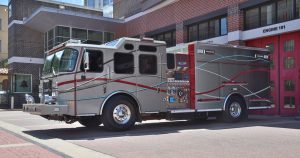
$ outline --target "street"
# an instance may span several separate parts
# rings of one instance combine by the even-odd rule
[[[201,122],[177,121],[172,122],[163,120],[159,121],[147,121],[137,125],[134,129],[126,132],[111,132],[104,130],[103,125],[95,129],[88,129],[77,123],[69,125],[61,122],[53,121],[49,121],[41,117],[32,115],[18,111],[0,111],[0,136],[8,138],[13,136],[23,140],[12,141],[11,146],[6,140],[6,145],[2,145],[4,141],[0,142],[0,158],[7,157],[8,153],[4,151],[18,152],[18,141],[21,142],[21,146],[30,146],[30,144],[38,147],[41,154],[35,157],[41,157],[48,152],[49,157],[109,157],[128,158],[137,157],[158,158],[162,157],[171,158],[177,157],[232,158],[238,157],[249,158],[280,158],[284,157],[291,158],[300,158],[300,121],[290,117],[264,116],[250,116],[248,121],[232,124],[219,122],[213,119]],[[30,155],[30,151],[35,152],[35,150],[29,150],[24,153]],[[31,156],[22,155],[26,158]]]

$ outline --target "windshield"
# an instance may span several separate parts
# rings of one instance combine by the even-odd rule
[[[77,58],[78,54],[78,51],[74,49],[67,48],[50,55],[49,55],[46,57],[44,66],[43,71],[43,75],[53,74],[53,69],[55,73],[62,72],[69,72],[73,71],[76,65]]]

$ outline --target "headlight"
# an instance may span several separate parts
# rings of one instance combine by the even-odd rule
[[[35,103],[34,99],[31,95],[27,94],[25,94],[25,97],[27,104],[31,104]]]

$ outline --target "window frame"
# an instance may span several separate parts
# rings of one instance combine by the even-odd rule
[[[296,97],[294,96],[284,96],[283,100],[284,102],[284,107],[287,108],[294,108],[296,105]],[[286,104],[286,100],[288,99],[289,100],[289,104]],[[290,107],[285,107],[288,106]]]
[[[284,57],[284,69],[286,70],[290,70],[295,68],[295,57],[293,56],[288,56]],[[288,59],[293,59],[293,65],[291,67],[287,67],[288,62],[287,64]]]
[[[199,41],[217,37],[224,36],[228,35],[228,17],[226,13],[225,15],[219,16],[212,18],[201,21],[199,21],[195,23],[191,24],[187,26],[187,40],[188,42]],[[210,33],[211,32],[210,29],[211,28],[210,23],[212,21],[218,21],[218,35],[214,34],[212,37]],[[207,24],[207,28],[206,33],[207,31],[207,37],[201,38],[200,37],[200,24]],[[196,35],[196,40],[191,41],[190,35],[190,31],[192,27],[196,27],[197,29],[197,33],[196,31],[197,37]],[[222,34],[222,19],[226,19],[226,34]],[[217,26],[215,25],[214,25],[215,27]]]
[[[138,60],[139,62],[138,67],[139,65],[138,70],[139,68],[139,74],[144,75],[157,75],[158,71],[158,65],[157,67],[158,63],[158,60],[156,59],[158,59],[156,55],[150,54],[139,54]],[[155,57],[155,63],[156,61],[155,65],[152,66],[155,66],[155,73],[142,73],[141,70],[141,58],[145,58],[143,57],[147,56],[150,57],[148,56]]]
[[[284,80],[284,88],[285,92],[295,92],[296,90],[296,82],[293,80]]]
[[[103,73],[104,69],[104,55],[103,51],[95,49],[85,49],[84,53],[85,52],[89,52],[90,54],[90,51],[96,51],[101,53],[102,57],[102,67],[101,71],[91,71],[89,70],[85,72],[90,73]],[[84,65],[84,56],[82,56],[80,67],[80,71],[83,72],[85,71],[83,67]],[[88,66],[91,68],[91,65]],[[91,57],[89,54],[89,58]],[[90,62],[90,59],[89,60]]]
[[[12,83],[13,93],[20,94],[28,93],[32,93],[32,74],[18,73],[14,73],[13,76],[12,80],[14,81]],[[30,82],[31,80],[30,88],[31,86],[30,91],[26,92],[16,92],[16,84],[15,86],[16,82],[16,77],[15,76],[17,75],[30,76]]]
[[[123,75],[134,74],[135,72],[135,58],[134,54],[130,53],[120,52],[116,52],[113,54],[114,64],[113,62],[114,72],[116,74]],[[120,73],[116,71],[116,57],[114,57],[118,54],[121,54],[130,55],[134,58],[132,59],[133,65],[133,69],[132,67],[133,71],[134,72],[126,73]]]

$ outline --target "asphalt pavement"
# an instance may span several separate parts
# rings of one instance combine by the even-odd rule
[[[223,123],[219,122],[214,119],[199,122],[183,121],[172,121],[161,120],[138,123],[134,129],[124,132],[110,132],[105,130],[102,125],[94,129],[85,128],[78,123],[69,125],[62,122],[54,121],[50,121],[38,116],[31,115],[20,111],[0,111],[0,158],[5,157],[9,154],[27,157],[32,157],[31,153],[39,153],[32,156],[38,157],[48,155],[48,157],[107,157],[130,158],[134,157],[157,158],[165,157],[168,158],[184,157],[193,158],[253,158],[300,158],[300,120],[296,117],[260,116],[250,116],[248,121],[237,123]]]

